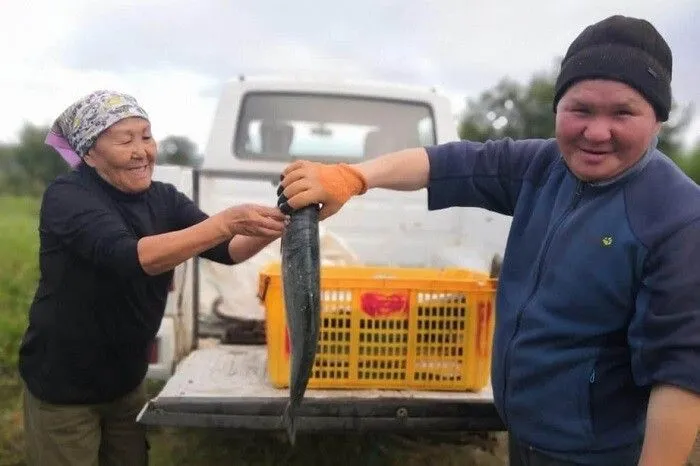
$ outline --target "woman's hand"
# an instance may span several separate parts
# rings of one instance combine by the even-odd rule
[[[138,242],[137,249],[139,260],[144,271],[150,275],[156,275],[171,270],[181,263],[225,241],[229,241],[229,254],[234,261],[243,261],[280,236],[288,222],[288,218],[277,208],[251,204],[230,207],[194,225],[183,229],[141,238]]]
[[[255,237],[279,237],[282,233],[289,218],[277,208],[264,206],[253,204],[245,204],[231,207],[222,211],[219,215],[231,237],[235,235],[241,235]]]

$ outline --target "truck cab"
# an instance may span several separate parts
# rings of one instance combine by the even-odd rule
[[[457,140],[456,123],[448,99],[435,90],[379,83],[331,82],[242,78],[224,85],[216,110],[202,165],[196,168],[158,165],[154,179],[171,183],[195,201],[203,211],[213,214],[231,205],[250,203],[274,205],[281,172],[293,160],[352,163],[404,148],[437,144]],[[272,387],[266,375],[267,358],[264,337],[249,329],[264,329],[265,311],[258,295],[258,274],[264,266],[281,258],[279,239],[248,261],[228,267],[198,257],[177,266],[160,331],[154,343],[148,377],[167,381],[161,392],[144,406],[138,420],[144,424],[282,430],[281,414],[289,392]],[[428,212],[426,191],[400,192],[376,189],[350,200],[340,212],[320,223],[321,263],[405,267],[462,267],[489,271],[493,261],[504,250],[511,219],[482,209],[464,208]],[[502,423],[495,412],[490,386],[478,392],[428,392],[409,390],[307,390],[300,417],[299,430],[338,430],[379,429],[402,430],[502,430]]]

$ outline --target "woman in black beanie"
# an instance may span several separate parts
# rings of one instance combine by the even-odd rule
[[[568,48],[557,80],[553,105],[556,116],[555,140],[462,141],[397,151],[355,165],[296,162],[285,169],[280,200],[283,211],[322,202],[326,216],[336,214],[349,199],[375,187],[406,191],[428,188],[428,208],[479,207],[513,217],[499,281],[492,367],[493,400],[510,433],[510,465],[540,466],[604,465],[609,466],[684,466],[697,434],[700,412],[700,188],[655,146],[662,122],[667,120],[671,103],[672,51],[649,21],[617,15],[587,27]]]

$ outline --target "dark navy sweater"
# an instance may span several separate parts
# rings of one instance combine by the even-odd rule
[[[513,217],[497,293],[497,324],[494,337],[492,375],[495,404],[511,433],[526,444],[562,459],[588,464],[634,464],[643,438],[650,388],[656,384],[672,384],[700,394],[700,188],[653,146],[638,163],[615,180],[596,184],[579,182],[567,168],[554,140],[505,140],[478,143],[462,141],[427,148],[430,162],[429,209],[440,209],[455,206],[481,207]]]
[[[31,393],[44,401],[63,404],[88,404],[109,402],[135,389],[147,373],[147,347],[158,332],[173,271],[154,276],[147,275],[141,267],[137,252],[138,238],[186,228],[208,217],[189,199],[169,184],[154,181],[147,191],[139,194],[125,194],[107,183],[91,168],[83,164],[74,171],[59,177],[46,188],[42,201],[39,226],[40,246],[40,280],[29,313],[29,325],[22,342],[19,357],[19,370]],[[221,263],[231,264],[227,241],[205,252],[202,256]]]

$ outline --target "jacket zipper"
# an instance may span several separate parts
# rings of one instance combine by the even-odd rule
[[[539,261],[537,265],[536,279],[531,292],[524,304],[518,310],[516,318],[515,328],[509,341],[506,351],[504,367],[504,374],[502,394],[504,418],[504,422],[507,426],[508,409],[507,408],[507,397],[508,377],[510,366],[510,356],[512,344],[518,333],[524,309],[528,306],[537,292],[542,274],[543,268],[552,239],[566,219],[576,207],[581,199],[584,188],[584,182],[578,181],[574,195],[569,206],[558,220],[551,232],[547,238]]]

